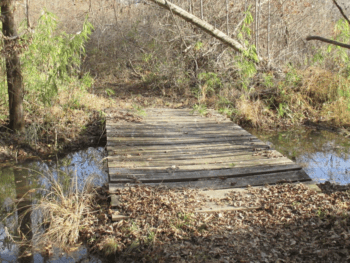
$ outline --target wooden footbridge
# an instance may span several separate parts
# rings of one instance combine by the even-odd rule
[[[126,185],[139,184],[157,185],[162,184],[171,187],[192,187],[210,189],[221,189],[245,187],[249,185],[254,186],[284,182],[306,182],[311,180],[301,167],[268,146],[260,140],[226,118],[214,112],[209,113],[207,117],[199,116],[186,109],[147,109],[144,117],[136,117],[132,113],[109,110],[106,124],[107,134],[108,165],[109,173],[109,185],[111,193],[115,189]]]

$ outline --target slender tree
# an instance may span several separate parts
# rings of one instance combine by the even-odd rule
[[[20,63],[20,59],[15,47],[18,40],[17,32],[15,27],[14,18],[14,0],[0,0],[1,13],[2,29],[3,36],[4,40],[4,47],[6,59],[6,67],[7,79],[9,102],[9,117],[10,121],[9,126],[11,130],[18,131],[24,131],[23,97],[23,87]]]

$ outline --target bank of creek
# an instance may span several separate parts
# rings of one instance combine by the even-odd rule
[[[83,246],[74,251],[67,254],[54,249],[54,253],[46,254],[37,252],[23,258],[18,257],[25,250],[14,243],[8,238],[8,232],[14,233],[20,222],[20,216],[18,212],[13,213],[14,203],[30,190],[36,188],[50,188],[50,183],[47,177],[52,176],[63,184],[69,184],[70,179],[77,175],[79,185],[83,185],[89,175],[94,174],[94,183],[99,186],[106,182],[108,178],[104,162],[105,152],[103,147],[91,148],[71,153],[62,158],[58,159],[54,156],[44,161],[34,161],[14,164],[1,168],[0,173],[1,180],[0,185],[1,218],[0,225],[0,262],[106,262],[103,258],[89,254],[88,249]],[[276,131],[248,130],[253,134],[294,161],[302,165],[309,176],[319,183],[330,182],[343,185],[350,183],[350,144],[349,139],[337,134],[322,130],[310,129],[306,127],[283,131]],[[24,217],[25,226],[20,227],[30,226],[34,229],[40,226],[40,215],[32,213],[30,217]],[[23,201],[19,203],[19,207],[28,206],[38,198],[38,191],[35,195],[27,194]]]

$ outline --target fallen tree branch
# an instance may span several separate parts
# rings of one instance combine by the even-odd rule
[[[189,13],[183,9],[172,3],[167,1],[168,0],[149,0],[164,8],[170,11],[174,14],[182,18],[188,22],[198,27],[204,31],[211,35],[232,48],[237,51],[241,53],[247,49],[241,44],[237,41],[233,39],[226,34],[205,21]],[[260,56],[258,59],[261,60]]]
[[[345,48],[350,49],[350,45],[346,44],[336,41],[325,38],[318,36],[309,36],[305,39],[308,41],[313,40],[317,40],[327,43],[331,44]]]

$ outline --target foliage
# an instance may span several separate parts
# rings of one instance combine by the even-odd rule
[[[258,62],[258,57],[256,51],[256,46],[249,44],[249,40],[251,36],[250,24],[253,22],[253,18],[250,12],[251,5],[245,13],[245,18],[242,24],[240,31],[237,36],[240,41],[243,42],[246,48],[240,56],[236,56],[236,65],[238,69],[238,73],[239,77],[237,82],[238,82],[240,88],[243,88],[244,91],[249,91],[249,84],[252,78],[257,72],[255,63]]]
[[[31,37],[31,42],[22,57],[24,82],[28,96],[36,97],[39,96],[40,100],[45,104],[51,104],[53,98],[58,92],[60,88],[69,88],[69,86],[78,87],[82,89],[89,87],[92,83],[92,79],[88,74],[84,75],[79,81],[77,77],[80,73],[80,68],[81,60],[85,53],[84,45],[91,33],[92,25],[85,19],[82,30],[73,35],[66,34],[66,32],[57,32],[57,18],[52,13],[45,11],[40,18],[33,34]]]
[[[217,74],[212,72],[203,72],[199,74],[198,73],[198,78],[201,83],[200,87],[199,88],[200,93],[198,93],[198,100],[201,101],[205,101],[207,95],[211,94],[215,94],[216,88],[220,88],[222,85],[221,81]]]
[[[340,64],[340,73],[344,74],[345,77],[350,78],[350,61],[347,49],[337,46],[335,46],[329,45],[327,50],[330,54],[334,48],[336,52],[334,53],[333,57],[336,62]],[[344,19],[339,19],[341,20],[338,20],[335,26],[335,30],[334,30],[336,35],[335,40],[339,42],[348,43],[349,43],[350,39],[350,26],[348,22]]]
[[[273,77],[271,74],[266,74],[264,73],[262,77],[263,77],[264,83],[263,81],[263,86],[267,88],[272,88],[274,86]]]
[[[204,104],[195,104],[193,107],[192,113],[197,112],[201,115],[204,116],[208,113],[207,106]]]

